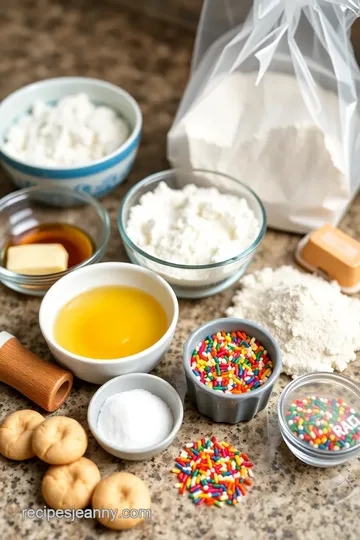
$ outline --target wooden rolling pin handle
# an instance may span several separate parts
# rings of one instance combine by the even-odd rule
[[[68,396],[71,390],[73,382],[73,377],[71,373],[54,364],[41,359],[27,349],[13,336],[7,332],[4,331],[0,333],[0,381],[14,388],[30,399],[48,412],[52,412],[59,408]]]

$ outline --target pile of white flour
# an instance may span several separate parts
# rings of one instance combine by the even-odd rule
[[[171,189],[163,182],[158,185],[154,191],[144,194],[140,199],[139,204],[131,208],[126,229],[128,235],[134,243],[146,252],[160,259],[175,263],[189,265],[201,265],[220,262],[237,255],[249,247],[256,238],[260,229],[260,225],[254,213],[249,207],[245,199],[232,195],[222,194],[215,188],[200,188],[194,185],[190,184],[181,189]]]
[[[351,361],[356,359],[355,351],[360,350],[360,300],[343,295],[335,282],[330,283],[319,277],[303,273],[289,266],[283,266],[275,270],[265,268],[243,278],[241,283],[242,287],[233,298],[234,306],[227,310],[227,315],[249,319],[258,323],[268,330],[278,342],[283,354],[283,372],[294,377],[316,371],[343,371]]]

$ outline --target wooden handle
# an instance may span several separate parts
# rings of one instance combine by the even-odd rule
[[[73,375],[69,372],[56,365],[41,359],[27,349],[13,336],[5,332],[0,332],[0,381],[5,383],[14,388],[33,401],[47,411],[52,412],[59,408],[68,396],[71,390],[73,382]]]

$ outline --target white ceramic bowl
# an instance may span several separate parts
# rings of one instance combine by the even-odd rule
[[[142,126],[142,114],[140,108],[132,96],[122,89],[114,85],[101,80],[83,77],[62,77],[37,82],[26,86],[16,91],[3,100],[0,105],[0,161],[11,177],[16,186],[22,188],[38,185],[44,186],[50,182],[79,191],[83,191],[97,197],[106,195],[124,180],[129,173],[134,162],[140,141]],[[66,96],[78,93],[86,93],[94,103],[106,105],[117,111],[129,124],[131,132],[129,137],[117,150],[105,157],[84,166],[68,167],[56,167],[32,165],[16,158],[2,149],[2,145],[10,126],[28,111],[35,101],[56,102]]]
[[[179,312],[177,299],[171,287],[159,276],[153,272],[138,266],[126,263],[114,262],[93,264],[94,265],[76,270],[62,278],[51,287],[44,297],[40,306],[39,319],[40,328],[51,352],[61,365],[73,372],[75,376],[86,381],[97,384],[102,384],[116,376],[134,372],[147,373],[158,364],[166,352],[172,340],[176,326]],[[53,332],[54,322],[58,312],[68,301],[87,290],[106,285],[118,285],[136,287],[149,293],[159,301],[165,311],[168,321],[168,328],[166,332],[155,344],[141,352],[127,357],[111,360],[105,360],[91,359],[73,354],[57,344],[54,338]],[[105,341],[107,336],[103,336]]]
[[[180,429],[183,419],[183,407],[181,399],[175,389],[168,383],[164,380],[153,375],[137,373],[114,378],[99,388],[90,401],[88,409],[88,421],[89,427],[94,437],[102,448],[111,454],[122,459],[131,460],[140,460],[149,459],[155,455],[165,450],[173,441]],[[124,448],[117,444],[113,444],[103,438],[99,433],[97,426],[98,417],[100,410],[106,399],[118,393],[136,389],[144,389],[161,398],[169,407],[173,416],[173,426],[171,431],[167,437],[160,443],[148,447],[131,450]]]

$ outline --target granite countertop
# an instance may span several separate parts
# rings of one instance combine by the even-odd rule
[[[232,426],[212,423],[185,400],[184,424],[174,444],[162,454],[147,462],[127,463],[111,456],[101,449],[90,435],[87,455],[97,463],[103,476],[122,470],[137,473],[148,485],[152,494],[153,508],[151,521],[124,533],[110,532],[91,520],[65,521],[21,520],[21,510],[29,507],[41,508],[44,504],[40,494],[40,482],[48,466],[37,460],[18,463],[0,459],[0,527],[2,540],[29,539],[90,540],[120,536],[125,539],[138,540],[145,538],[170,540],[201,537],[205,540],[235,538],[247,540],[286,539],[326,540],[359,538],[360,512],[360,458],[355,459],[341,467],[325,470],[308,467],[294,458],[281,440],[277,426],[276,407],[280,391],[290,380],[282,375],[273,393],[268,409],[259,413],[253,421]],[[136,164],[128,180],[103,201],[112,219],[112,233],[107,260],[127,260],[115,225],[120,200],[132,184],[149,174],[167,167],[165,152],[166,135],[186,83],[194,35],[190,31],[134,13],[127,13],[122,7],[98,2],[46,0],[2,0],[0,7],[0,98],[31,81],[61,75],[84,75],[102,78],[124,87],[138,100],[144,115],[144,135]],[[174,487],[174,476],[168,473],[183,443],[211,434],[228,441],[250,454],[256,465],[256,485],[238,507],[221,509],[195,508],[187,498],[180,497]],[[234,287],[221,294],[199,301],[181,301],[179,325],[171,349],[154,372],[170,382],[184,399],[186,390],[181,354],[182,344],[190,332],[203,322],[223,314],[234,292]],[[19,295],[0,285],[0,328],[8,330],[39,355],[51,359],[38,326],[39,299]],[[298,236],[268,231],[250,269],[291,263]],[[57,413],[77,418],[87,430],[86,416],[88,403],[97,387],[77,380],[68,401]],[[32,403],[5,385],[0,385],[0,419],[18,409],[32,407]],[[354,236],[360,236],[360,196],[343,219],[342,228]],[[360,358],[345,371],[347,375],[360,383]],[[0,170],[0,196],[13,189],[5,173]]]

